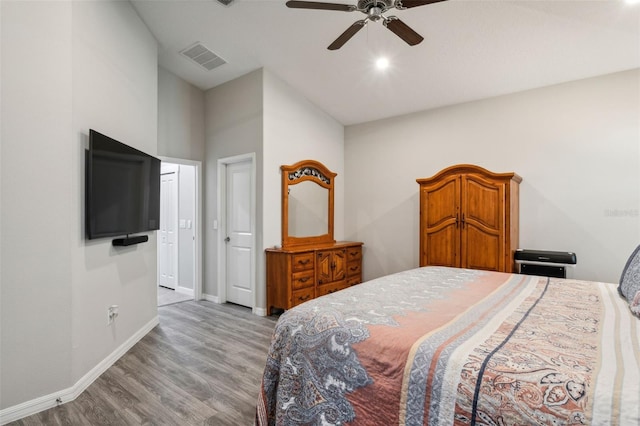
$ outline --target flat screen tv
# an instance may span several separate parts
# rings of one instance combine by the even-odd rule
[[[160,204],[160,160],[154,157],[91,129],[89,136],[89,148],[86,161],[86,191],[85,210],[86,234],[88,239],[118,236],[127,236],[131,234],[151,231],[159,229]]]

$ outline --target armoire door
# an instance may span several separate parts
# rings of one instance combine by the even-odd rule
[[[462,189],[461,196],[461,219],[460,223],[461,253],[461,266],[466,268],[499,271],[504,270],[505,211],[504,207],[505,199],[505,187],[503,183],[490,181],[477,175],[462,175],[461,180]]]
[[[457,267],[461,267],[460,250],[460,236],[459,229],[462,211],[460,207],[461,189],[461,182],[460,175],[446,177],[429,185],[423,185],[421,189],[421,227],[423,231],[420,237],[420,266],[431,265]]]
[[[435,265],[507,272],[515,271],[513,255],[518,246],[519,236],[519,185],[523,178],[514,173],[495,173],[478,166],[467,164],[450,166],[429,178],[417,179],[420,189],[420,266]]]

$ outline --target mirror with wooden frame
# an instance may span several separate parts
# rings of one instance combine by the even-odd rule
[[[292,165],[281,165],[282,181],[282,247],[286,249],[293,247],[335,243],[334,236],[334,179],[337,174],[332,172],[321,163],[313,160],[304,160]]]

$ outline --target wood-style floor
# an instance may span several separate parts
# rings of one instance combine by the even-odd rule
[[[249,309],[229,304],[221,305],[204,301],[188,301],[158,308],[160,324],[149,333],[84,391],[76,400],[17,421],[11,425],[253,425],[256,403],[269,344],[276,319],[271,317],[264,318],[253,315]]]
[[[180,292],[178,291],[160,286],[158,286],[157,290],[158,302],[158,306],[162,306],[194,299],[194,297]]]

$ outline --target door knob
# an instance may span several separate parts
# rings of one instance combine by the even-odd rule
[[[224,240],[225,242],[229,242],[230,241],[230,237],[228,235]]]

